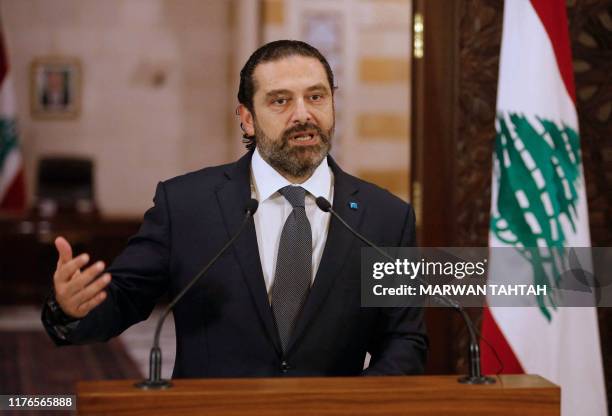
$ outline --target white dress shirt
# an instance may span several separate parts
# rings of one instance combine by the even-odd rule
[[[252,157],[251,168],[251,195],[259,201],[258,208],[254,216],[254,220],[261,263],[267,291],[270,296],[275,274],[280,238],[282,230],[286,220],[293,209],[291,205],[277,190],[292,184],[267,163],[256,149]],[[330,214],[322,211],[318,208],[315,201],[316,197],[322,196],[333,203],[333,175],[326,158],[320,164],[309,179],[303,183],[295,186],[301,186],[306,190],[305,207],[306,214],[311,226],[313,250],[312,263],[312,282],[315,277],[322,255],[327,237]]]

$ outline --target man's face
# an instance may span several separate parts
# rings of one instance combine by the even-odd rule
[[[64,78],[62,73],[58,71],[47,72],[47,84],[49,91],[54,92],[62,92],[64,88]]]
[[[323,65],[315,58],[296,55],[274,61],[258,64],[253,73],[255,92],[253,99],[254,117],[245,107],[241,107],[241,120],[248,135],[256,135],[256,143],[262,158],[278,171],[289,179],[301,181],[306,180],[319,165],[329,152],[334,128],[334,112],[332,90],[327,78]]]

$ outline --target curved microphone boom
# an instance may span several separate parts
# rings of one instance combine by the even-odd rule
[[[233,236],[221,249],[181,291],[170,303],[166,308],[157,323],[154,338],[153,346],[150,353],[149,370],[149,378],[140,382],[135,384],[136,387],[146,390],[153,389],[165,389],[172,386],[171,382],[161,378],[162,356],[159,341],[161,329],[166,318],[175,306],[182,298],[200,279],[208,270],[233,243],[241,233],[258,208],[258,201],[255,199],[250,199],[247,203],[245,209],[245,216],[238,230]]]
[[[464,384],[491,384],[495,383],[495,379],[482,375],[480,363],[480,352],[476,334],[476,330],[472,321],[466,311],[459,303],[452,299],[443,295],[432,295],[432,298],[444,305],[450,307],[459,313],[462,317],[468,330],[470,338],[469,353],[469,375],[459,378],[458,381]],[[376,250],[382,256],[394,262],[396,259],[391,256],[354,229],[347,223],[334,211],[330,202],[322,196],[316,198],[316,204],[323,212],[328,212],[332,215],[340,222],[353,234],[370,247]],[[421,277],[415,276],[420,283],[425,283]]]

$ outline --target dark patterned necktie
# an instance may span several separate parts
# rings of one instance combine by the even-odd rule
[[[312,236],[311,227],[305,212],[305,189],[297,186],[286,186],[279,191],[294,208],[284,224],[281,235],[276,265],[276,269],[271,296],[271,305],[284,352],[286,352],[289,340],[297,318],[308,294],[310,287],[312,275]]]

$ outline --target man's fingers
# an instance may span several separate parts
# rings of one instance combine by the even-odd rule
[[[70,279],[79,269],[87,264],[89,260],[89,255],[85,253],[80,255],[64,264],[60,265],[56,271],[55,276],[56,281],[63,282],[68,282]]]
[[[93,298],[99,294],[108,285],[111,280],[111,274],[106,273],[73,296],[72,302],[77,305],[81,305],[88,302]]]
[[[93,297],[81,304],[77,307],[78,314],[84,316],[87,314],[94,308],[104,301],[106,298],[106,292],[102,291]]]
[[[97,276],[101,274],[105,267],[104,262],[98,261],[86,269],[81,271],[78,274],[71,278],[67,285],[66,291],[69,296],[78,292],[84,288],[94,280]]]
[[[59,255],[58,265],[66,263],[71,260],[72,260],[73,256],[72,248],[68,242],[64,237],[59,236],[55,240],[55,245]]]

